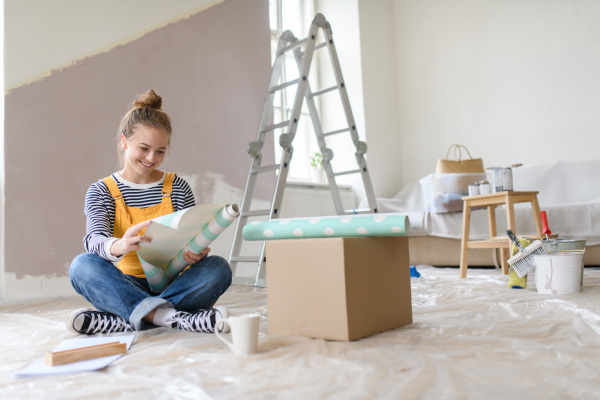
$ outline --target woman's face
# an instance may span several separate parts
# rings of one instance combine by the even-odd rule
[[[133,135],[127,140],[122,134],[121,139],[121,144],[124,150],[124,166],[120,173],[123,178],[134,183],[143,184],[155,182],[161,178],[163,174],[156,169],[161,165],[165,158],[169,142],[168,134],[164,130],[157,128],[140,125],[135,128]]]

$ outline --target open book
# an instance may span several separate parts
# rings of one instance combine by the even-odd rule
[[[152,242],[142,242],[137,253],[151,290],[156,293],[160,293],[187,265],[183,259],[183,253],[189,250],[197,254],[210,245],[239,215],[239,209],[237,204],[201,204],[153,219],[147,228],[144,235],[152,239]]]

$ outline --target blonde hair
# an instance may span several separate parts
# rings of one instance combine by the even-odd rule
[[[170,117],[162,109],[162,98],[153,90],[149,90],[138,96],[132,104],[132,108],[128,111],[122,119],[119,127],[117,137],[119,161],[121,167],[123,166],[124,154],[124,150],[121,145],[121,136],[123,136],[128,140],[135,134],[135,130],[141,125],[164,130],[167,134],[170,144],[170,139],[172,130]]]

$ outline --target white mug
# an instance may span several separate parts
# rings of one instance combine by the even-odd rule
[[[256,313],[251,314],[233,315],[228,317],[228,318],[217,321],[215,328],[215,333],[219,339],[225,343],[236,355],[249,355],[254,353],[257,351],[260,314]],[[219,330],[219,326],[226,324],[230,327],[232,342],[228,341]]]

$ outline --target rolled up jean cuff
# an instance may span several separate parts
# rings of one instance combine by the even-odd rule
[[[133,325],[136,331],[142,330],[143,322],[144,324],[143,318],[152,311],[160,306],[165,305],[173,306],[170,302],[162,298],[158,297],[148,297],[141,301],[134,309],[129,318],[129,322]]]

